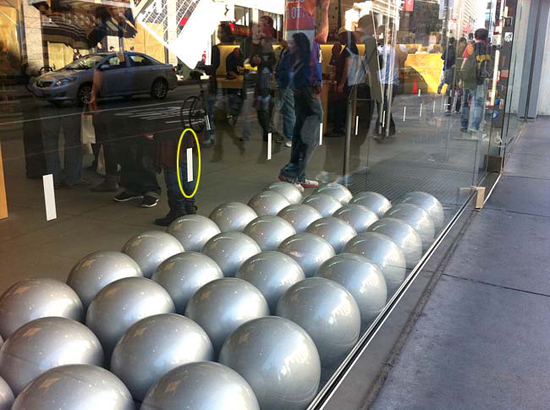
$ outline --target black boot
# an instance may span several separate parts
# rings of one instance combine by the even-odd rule
[[[164,217],[155,219],[154,223],[159,226],[163,226],[164,227],[169,226],[172,222],[181,217],[186,215],[186,212],[183,210],[170,210],[168,214]]]

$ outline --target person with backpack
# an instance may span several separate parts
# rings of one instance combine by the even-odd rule
[[[483,116],[485,97],[486,99],[486,80],[490,75],[489,70],[491,58],[488,42],[488,30],[484,28],[480,28],[474,32],[475,42],[467,46],[463,54],[463,61],[461,69],[461,78],[463,93],[461,120],[461,132],[475,132],[479,131]]]

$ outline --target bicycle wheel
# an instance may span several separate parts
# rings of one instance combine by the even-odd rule
[[[201,132],[205,127],[205,118],[206,112],[203,107],[201,98],[195,96],[191,96],[184,100],[180,110],[180,117],[182,124],[184,128],[190,128],[197,132]]]

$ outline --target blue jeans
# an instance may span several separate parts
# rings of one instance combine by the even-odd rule
[[[59,152],[59,141],[61,128],[63,129],[64,143],[64,182],[69,186],[77,184],[81,181],[83,153],[81,139],[81,117],[80,113],[70,109],[49,106],[40,108],[40,114],[42,118],[41,124],[42,140],[46,164],[47,173],[52,174],[56,185],[61,183],[63,179],[63,172]]]
[[[194,198],[189,199],[184,197],[179,187],[177,175],[177,170],[166,167],[163,167],[164,178],[167,190],[168,203],[171,211],[181,211],[185,210],[186,204],[194,204]],[[183,189],[187,195],[191,194],[195,188],[196,184],[196,174],[192,182],[187,182],[187,161],[183,154],[180,158],[180,177]]]
[[[323,110],[319,96],[315,95],[312,87],[307,87],[294,90],[294,94],[296,121],[293,134],[290,162],[281,170],[281,175],[290,178],[302,181],[306,179],[306,170],[315,149],[318,145],[320,137],[319,138],[320,127],[323,117]]]
[[[475,88],[464,88],[463,93],[461,119],[461,127],[467,129],[474,131],[479,131],[483,116],[485,96],[486,94],[484,85],[479,85]],[[469,109],[471,105],[473,109]]]

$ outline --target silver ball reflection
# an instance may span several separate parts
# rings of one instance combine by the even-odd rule
[[[222,232],[242,232],[249,223],[258,216],[254,210],[249,206],[245,204],[236,202],[230,202],[221,205],[214,209],[209,217],[214,222],[215,222]]]
[[[105,251],[98,251],[90,254],[81,259],[72,269],[67,279],[67,283],[79,296],[85,310],[87,309],[91,301],[101,289],[110,283],[122,278],[129,277],[142,277],[141,267],[129,256],[121,252]]]
[[[176,314],[160,314],[143,319],[131,326],[117,344],[113,352],[110,370],[120,378],[128,388],[134,398],[139,401],[143,400],[151,386],[169,371],[176,367],[193,362],[214,360],[214,352],[211,342],[204,330],[192,320]]]
[[[376,265],[363,256],[349,253],[343,253],[332,258],[325,262],[318,270],[315,276],[321,277],[335,281],[347,289],[354,298],[358,306],[361,313],[361,318],[364,323],[369,323],[379,314],[385,305],[387,300],[387,287],[386,282],[382,273]]]
[[[200,252],[207,241],[217,234],[221,232],[219,227],[209,218],[199,215],[187,215],[179,218],[170,224],[166,232],[172,235],[178,239],[186,251],[193,251]]]
[[[66,284],[58,280],[45,278],[33,278],[18,282],[5,291],[0,298],[0,335],[5,339],[11,336],[16,329],[29,322],[39,318],[53,316],[64,317],[78,321],[83,321],[84,312],[82,304],[77,294]]]
[[[320,277],[306,278],[288,289],[278,302],[276,312],[277,316],[284,317],[298,324],[307,332],[314,342],[318,350],[323,367],[331,369],[339,363],[358,341],[361,327],[361,314],[358,306],[351,294],[341,285],[333,281]]]
[[[283,182],[279,181],[281,182],[276,182],[269,185],[266,190],[274,191],[279,193],[286,197],[288,201],[292,204],[299,204],[302,199],[302,192],[299,188],[292,184],[288,182]]]
[[[136,322],[146,317],[162,313],[172,313],[176,310],[168,293],[158,284],[146,278],[124,278],[110,284],[100,291],[92,301],[88,309],[86,317],[86,324],[97,336],[101,342],[107,358],[109,358],[117,342],[128,329]]]
[[[388,290],[388,295],[391,296],[404,280],[406,273],[406,262],[404,254],[398,246],[387,236],[382,234],[371,232],[364,232],[353,239],[344,247],[344,252],[354,253],[365,257],[378,266],[384,276]]]
[[[248,205],[255,211],[258,216],[269,215],[274,215],[278,214],[281,210],[290,204],[286,197],[281,194],[274,191],[267,190],[259,193],[252,198],[249,202]]]
[[[424,192],[411,192],[407,193],[401,201],[401,203],[407,203],[416,205],[420,207],[426,211],[430,215],[433,220],[435,229],[438,230],[443,227],[444,221],[444,211],[442,205],[439,200],[432,195]]]
[[[147,231],[133,237],[123,247],[122,252],[126,254],[136,261],[140,267],[144,276],[149,279],[161,263],[169,257],[184,251],[184,249],[180,242],[173,236],[167,233],[159,231]]]
[[[252,257],[243,263],[236,274],[236,277],[247,281],[255,286],[264,296],[269,306],[271,313],[275,315],[276,306],[280,298],[289,287],[305,278],[303,271],[299,264],[289,256],[279,252],[270,251],[268,252],[263,252]]]
[[[313,222],[308,228],[306,232],[320,236],[332,245],[336,253],[340,253],[349,240],[356,236],[357,234],[353,227],[343,220],[333,217],[325,217]]]
[[[335,198],[339,202],[343,205],[347,204],[353,197],[349,189],[342,185],[337,183],[329,183],[319,187],[313,191],[313,194],[317,194],[320,193],[329,195]]]
[[[314,343],[305,330],[291,321],[281,317],[269,316],[245,323],[231,334],[224,344],[220,354],[219,362],[230,367],[238,372],[251,385],[262,410],[304,410],[316,395],[320,383],[321,369],[319,355]]]
[[[366,207],[361,205],[355,204],[349,204],[344,206],[334,213],[333,216],[346,222],[352,226],[358,234],[367,231],[368,227],[379,219],[377,215],[372,211]]]
[[[223,410],[227,409],[244,410],[260,410],[258,402],[251,387],[242,376],[227,366],[211,362],[198,362],[184,365],[176,368],[166,374],[150,389],[139,410],[179,410],[183,409],[198,410]]]
[[[413,228],[419,235],[422,241],[423,249],[425,250],[433,243],[435,234],[435,227],[432,219],[426,211],[414,204],[402,203],[391,208],[384,216],[387,217],[403,220],[413,227]]]
[[[16,399],[12,410],[33,410],[37,409],[44,410],[90,410],[94,409],[109,410],[135,410],[135,404],[126,386],[112,373],[98,366],[77,364],[56,367],[44,373],[27,386],[23,392]]]
[[[391,204],[389,200],[381,194],[374,192],[367,191],[359,193],[350,201],[350,204],[355,204],[362,205],[366,207],[372,211],[380,218],[391,208]]]
[[[10,410],[14,401],[15,398],[13,393],[11,389],[7,383],[4,379],[0,377],[0,410]]]
[[[292,224],[297,234],[298,233],[304,232],[311,223],[323,217],[315,208],[309,205],[299,204],[294,204],[296,205],[291,205],[283,209],[278,215],[280,217]]]
[[[276,250],[282,241],[295,234],[296,232],[293,226],[283,218],[277,216],[265,215],[257,218],[248,224],[244,231],[244,233],[252,238],[258,245],[262,251]]]
[[[223,343],[230,333],[242,324],[257,318],[269,315],[269,307],[261,292],[253,285],[243,280],[235,278],[224,278],[210,282],[197,291],[194,296],[190,299],[186,309],[185,315],[199,324],[207,333],[214,347],[215,352],[219,352]]]
[[[321,264],[335,255],[334,248],[324,239],[316,235],[307,232],[294,235],[282,242],[278,249],[279,251],[288,255],[294,259],[301,267],[306,277],[312,277]]]
[[[341,203],[333,197],[329,195],[319,193],[321,194],[314,194],[306,198],[302,202],[302,204],[309,205],[315,208],[323,217],[332,216],[338,209],[342,207]]]
[[[405,257],[407,268],[412,268],[418,263],[422,256],[422,251],[423,247],[421,238],[411,225],[399,219],[393,218],[383,218],[378,221],[369,227],[369,231],[386,235],[401,249]]]
[[[59,317],[47,317],[32,321],[21,327],[13,333],[11,337],[6,340],[0,351],[0,376],[5,379],[15,395],[19,394],[28,384],[38,376],[48,370],[55,367],[68,364],[88,364],[103,366],[104,362],[103,350],[99,341],[92,331],[82,324],[70,319]]]
[[[240,266],[245,261],[250,257],[261,252],[260,248],[252,238],[240,232],[227,232],[218,234],[207,242],[204,247],[202,252],[216,262],[223,272],[224,276],[233,277]]]
[[[223,273],[218,265],[209,257],[201,253],[195,252],[184,252],[171,257],[162,263],[153,275],[151,279],[161,285],[168,293],[174,303],[177,313],[183,314],[189,300],[197,290],[205,284],[213,280],[223,278]]]

